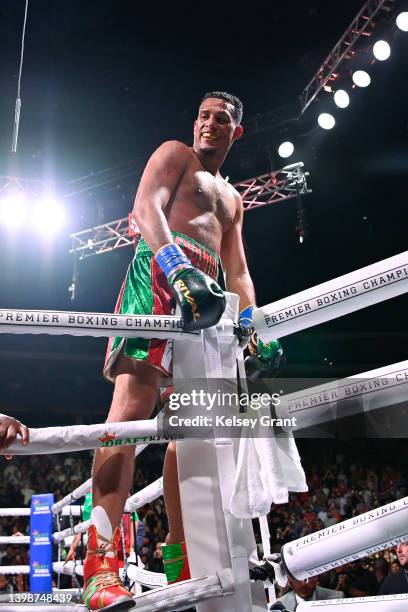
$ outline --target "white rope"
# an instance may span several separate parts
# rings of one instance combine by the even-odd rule
[[[30,572],[30,566],[28,565],[12,565],[6,566],[1,565],[0,567],[1,569],[1,573],[4,574],[29,574]]]
[[[0,508],[0,517],[13,516],[30,516],[31,512],[30,508]]]
[[[88,528],[90,524],[90,520],[89,520],[78,523],[73,529],[70,527],[64,530],[57,532],[53,533],[53,540],[55,544],[64,540],[68,537],[74,534],[84,533]]]
[[[159,431],[158,422],[154,419],[146,420],[90,425],[66,426],[30,429],[30,444],[24,447],[17,441],[13,442],[8,448],[1,451],[0,454],[27,455],[48,454],[88,450],[96,448],[134,445],[142,443],[165,443],[169,442],[169,437],[164,437]],[[171,439],[182,439],[183,435],[179,433]]]
[[[125,505],[124,512],[133,512],[144,506],[146,504],[150,503],[160,497],[163,493],[163,477],[159,477],[157,480],[150,484],[140,491],[128,498]]]
[[[147,504],[155,500],[163,494],[163,477],[161,477],[143,489],[127,499],[124,510],[125,513],[130,513],[135,511]],[[66,529],[53,534],[53,539],[55,543],[62,541],[73,534],[83,533],[86,532],[90,524],[90,520],[89,520],[78,523],[73,530],[70,527]]]
[[[0,536],[0,545],[9,544],[29,544],[30,542],[30,536]]]
[[[75,516],[73,509],[81,507],[73,505],[69,506],[72,502],[77,500],[84,496],[91,490],[92,486],[92,478],[90,478],[74,490],[52,506],[52,511],[55,515],[62,510],[62,515],[67,515],[71,514]],[[66,508],[67,505],[70,509],[68,512]],[[80,512],[77,513],[80,515]]]
[[[302,601],[297,608],[298,612],[307,612],[313,609],[319,609],[323,612],[402,612],[406,612],[408,605],[408,593],[406,594],[399,594],[384,596],[378,596],[359,598],[336,599],[328,600],[323,600],[311,602]]]
[[[25,334],[41,334],[104,337],[117,336],[131,338],[179,339],[183,337],[188,337],[190,341],[201,342],[201,332],[183,332],[181,317],[170,315],[166,316],[160,315],[155,316],[143,315],[123,315],[107,313],[83,313],[64,311],[48,311],[38,310],[34,311],[13,309],[0,309],[0,333]],[[221,337],[231,338],[234,333],[234,325],[232,321],[227,319],[222,319],[217,325],[217,331]]]
[[[83,567],[82,562],[74,561],[69,561],[65,563],[61,561],[62,562],[53,562],[53,571],[59,574],[71,575],[75,574],[83,577]]]
[[[391,503],[369,511],[283,545],[281,552],[284,567],[298,580],[303,580],[336,568],[355,560],[373,554],[402,542],[408,541],[408,496]]]
[[[254,310],[253,315],[254,325],[257,332],[262,341],[268,342],[276,338],[280,338],[304,329],[336,318],[402,294],[408,291],[408,251],[321,284]]]
[[[372,410],[405,402],[408,395],[408,360],[345,378],[281,396],[279,405],[275,407],[277,418],[284,419],[286,423],[296,419],[296,426],[287,428],[296,431],[337,419],[347,417],[357,413],[367,412]]]
[[[77,517],[77,516],[81,516],[81,511],[82,513],[83,506],[79,505],[68,505],[70,506],[65,506],[62,508],[61,515],[64,516],[69,516],[71,515]]]
[[[131,582],[137,582],[137,583],[150,588],[155,587],[161,587],[167,585],[167,579],[165,574],[161,573],[153,572],[145,570],[139,567],[132,563],[129,563],[127,570],[127,575]]]

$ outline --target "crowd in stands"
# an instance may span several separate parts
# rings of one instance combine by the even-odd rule
[[[305,451],[302,455],[309,487],[309,493],[291,495],[289,503],[273,507],[269,515],[270,541],[272,552],[278,552],[283,544],[325,528],[364,512],[408,495],[408,483],[402,471],[396,467],[391,457],[378,456],[378,462],[346,459],[339,448],[319,444],[319,456]],[[89,478],[93,454],[84,451],[73,456],[63,455],[27,457],[14,457],[10,462],[0,457],[0,470],[2,477],[0,484],[0,507],[22,507],[29,506],[32,493],[52,492],[58,501]],[[394,549],[388,549],[368,558],[336,569],[319,577],[319,584],[323,587],[342,591],[347,596],[370,596],[378,593],[386,576],[401,570]],[[155,571],[163,571],[160,546],[165,540],[168,528],[167,517],[162,497],[138,510],[139,518],[143,523],[145,532],[143,544],[137,552],[146,568]],[[1,566],[28,564],[28,546],[10,545],[0,546],[0,592],[28,590],[28,575],[1,575]],[[133,492],[141,489],[161,475],[163,463],[163,447],[156,445],[148,448],[141,457],[135,472]],[[0,517],[0,535],[28,534],[28,521],[26,517]],[[256,532],[260,559],[262,557],[262,547],[260,534]],[[258,521],[254,521],[255,530]]]

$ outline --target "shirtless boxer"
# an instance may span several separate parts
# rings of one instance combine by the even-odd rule
[[[255,303],[254,289],[248,270],[241,236],[243,207],[240,195],[220,174],[219,170],[232,144],[242,136],[242,103],[234,96],[221,92],[213,92],[204,96],[194,126],[194,145],[190,147],[178,141],[165,142],[154,152],[145,169],[136,197],[133,215],[142,235],[122,288],[116,312],[138,314],[172,314],[174,306],[174,295],[180,305],[185,327],[189,329],[209,327],[217,323],[225,307],[224,294],[216,280],[222,278],[221,262],[226,274],[227,290],[239,294],[242,327],[250,330],[252,323],[252,310]],[[84,601],[90,610],[124,610],[133,607],[134,601],[118,580],[116,550],[119,537],[119,525],[127,494],[132,482],[134,466],[134,448],[126,446],[97,449],[93,469],[93,509],[84,571],[85,581]],[[115,383],[113,399],[107,422],[149,419],[155,406],[160,378],[171,373],[171,344],[166,341],[115,338],[109,345],[104,374]],[[188,578],[188,570],[183,559],[186,550],[181,545],[184,539],[178,488],[175,444],[169,444],[163,469],[166,507],[169,520],[169,534],[166,541],[170,551],[168,562],[171,576],[171,556],[178,557],[174,570],[175,578]]]

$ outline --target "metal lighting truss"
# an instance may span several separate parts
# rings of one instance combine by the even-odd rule
[[[348,28],[324,61],[316,74],[303,91],[300,96],[301,104],[301,115],[305,112],[309,106],[326,84],[336,78],[336,72],[340,64],[345,58],[349,58],[353,56],[353,48],[361,35],[370,36],[371,32],[370,28],[374,26],[374,19],[380,10],[389,11],[394,0],[368,0],[361,9]]]
[[[237,183],[234,186],[242,197],[245,211],[273,204],[311,192],[307,184],[309,173],[304,171],[304,165],[302,161],[285,167],[279,170]],[[109,252],[119,248],[132,245],[134,241],[134,237],[138,235],[138,229],[131,215],[123,218],[78,232],[70,235],[72,242],[71,252],[80,260],[90,256]]]
[[[7,195],[26,194],[36,197],[53,194],[55,190],[55,186],[51,183],[36,179],[19,178],[15,176],[0,175],[0,197]]]

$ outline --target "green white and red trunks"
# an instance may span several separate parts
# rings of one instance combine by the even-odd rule
[[[166,277],[156,262],[152,252],[142,237],[138,243],[134,257],[129,267],[121,289],[115,309],[115,314],[130,314],[165,315],[174,314],[176,304],[172,289],[169,285]],[[172,375],[172,341],[140,338],[128,338],[116,337],[109,340],[103,373],[107,380],[114,382],[115,378],[113,366],[120,353],[137,360],[141,360],[157,368],[166,376]],[[212,278],[217,280],[223,287],[223,280],[221,263],[217,254],[189,237],[177,232],[172,232],[175,243],[179,245],[195,267],[201,270]]]

